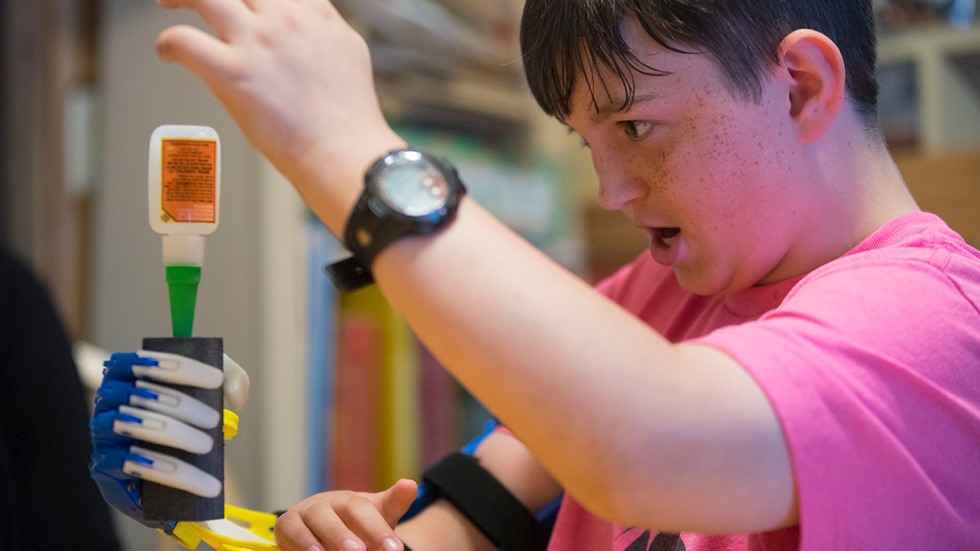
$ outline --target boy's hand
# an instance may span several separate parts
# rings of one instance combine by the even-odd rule
[[[157,39],[158,54],[164,61],[180,63],[203,80],[231,114],[252,143],[310,200],[312,195],[328,192],[338,196],[327,200],[344,204],[336,206],[342,224],[360,189],[364,169],[381,154],[403,144],[384,120],[376,95],[369,50],[363,38],[354,31],[327,0],[157,0],[165,8],[189,8],[198,13],[215,34],[182,24],[164,30]],[[322,185],[330,177],[329,188],[336,188],[335,182],[344,182],[350,190],[303,189],[312,178]]]
[[[407,510],[418,494],[417,483],[403,478],[383,492],[372,493],[340,491],[322,493],[308,498],[291,508],[278,519],[275,531],[277,544],[285,551],[308,551],[322,549],[336,549],[346,551],[396,551],[404,548],[393,527]]]

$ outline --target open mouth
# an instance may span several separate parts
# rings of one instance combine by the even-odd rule
[[[673,244],[680,232],[679,228],[674,227],[672,228],[654,228],[652,231],[652,238],[654,242],[654,245],[669,249]]]

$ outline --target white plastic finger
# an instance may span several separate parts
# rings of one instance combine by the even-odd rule
[[[131,446],[129,451],[132,456],[123,463],[123,471],[127,474],[167,486],[183,490],[201,497],[209,498],[216,497],[221,491],[222,483],[216,478],[197,467],[171,456],[137,446]]]
[[[221,419],[219,412],[197,399],[175,389],[146,381],[140,380],[135,383],[136,387],[150,391],[149,393],[137,394],[132,394],[130,398],[130,404],[148,410],[164,414],[198,427],[208,429],[217,426]]]
[[[242,409],[247,401],[250,387],[250,380],[246,371],[235,361],[225,354],[223,359],[224,363],[224,377],[223,390],[225,399],[229,407],[234,410]]]
[[[213,439],[207,434],[187,424],[166,415],[123,405],[118,408],[120,414],[113,423],[113,431],[118,434],[140,440],[180,449],[197,454],[209,453],[214,445]]]
[[[166,383],[172,383],[208,389],[215,389],[221,387],[224,378],[221,370],[217,368],[194,359],[176,354],[155,351],[139,350],[138,355],[142,357],[152,358],[159,363],[155,366],[147,366],[133,365],[132,370],[134,375],[138,378],[144,378]]]

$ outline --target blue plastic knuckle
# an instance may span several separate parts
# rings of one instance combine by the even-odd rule
[[[103,381],[96,393],[94,414],[90,422],[89,427],[93,450],[88,467],[91,476],[108,504],[131,518],[149,527],[172,534],[177,521],[146,521],[141,505],[142,483],[138,476],[126,474],[122,469],[127,460],[149,467],[153,466],[153,460],[140,454],[131,452],[129,447],[138,440],[124,434],[117,434],[113,429],[116,421],[134,424],[142,424],[143,420],[136,416],[118,412],[119,405],[130,405],[131,397],[136,396],[150,400],[158,400],[160,395],[149,389],[136,387],[134,382],[137,378],[133,372],[133,366],[156,366],[160,363],[155,359],[140,356],[133,352],[117,352],[104,362]]]
[[[89,425],[91,439],[93,444],[93,448],[97,450],[103,447],[119,447],[131,445],[135,440],[129,437],[115,433],[113,429],[114,424],[119,414],[114,409],[94,415]]]
[[[133,383],[128,381],[114,380],[106,378],[97,391],[95,398],[95,411],[100,412],[115,409],[122,405],[128,405],[130,402],[130,395],[137,390]]]
[[[122,468],[128,453],[125,447],[103,446],[98,448],[93,452],[89,465],[90,475],[97,484],[103,496],[110,505],[137,520],[142,520],[142,512],[138,507],[141,485],[131,477],[123,472]]]
[[[90,460],[89,467],[90,472],[112,477],[112,478],[121,480],[128,480],[130,477],[123,472],[122,468],[128,454],[127,447],[111,446],[103,446],[93,452]]]
[[[103,363],[104,369],[104,375],[108,378],[112,378],[126,380],[132,380],[136,378],[132,371],[133,365],[144,366],[156,366],[160,363],[155,359],[142,357],[134,352],[118,352],[112,354],[110,358]]]
[[[101,446],[92,454],[89,465],[90,476],[94,480],[107,503],[127,516],[151,528],[163,530],[166,534],[172,534],[177,521],[147,521],[141,506],[142,481],[123,472],[123,465],[128,460],[144,463],[150,459],[130,452],[128,447],[110,446]]]
[[[110,471],[101,470],[97,468],[90,471],[93,479],[96,483],[106,502],[111,506],[137,521],[143,522],[144,515],[139,503],[142,487],[140,481],[134,481],[129,477],[121,479]]]

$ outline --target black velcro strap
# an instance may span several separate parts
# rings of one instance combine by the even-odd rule
[[[533,514],[490,473],[481,466],[477,458],[459,451],[448,456],[431,468],[423,475],[423,479],[434,487],[483,533],[498,548],[510,551],[533,551],[546,549],[549,535],[539,524]]]

